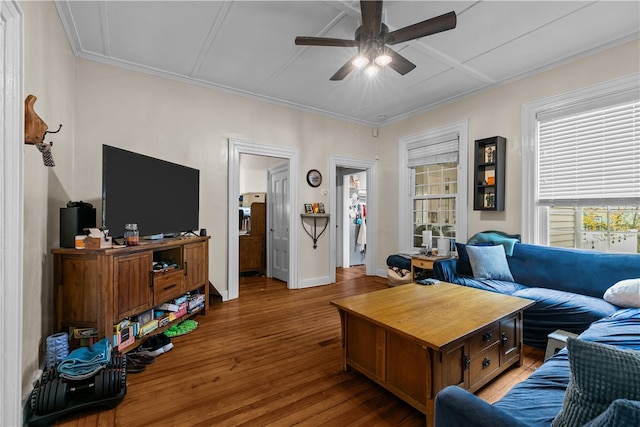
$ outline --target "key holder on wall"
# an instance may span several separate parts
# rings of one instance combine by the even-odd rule
[[[38,150],[42,153],[43,161],[44,165],[50,167],[55,166],[51,150],[54,142],[45,143],[44,141],[46,134],[54,134],[60,132],[62,125],[61,123],[56,131],[48,131],[48,126],[37,114],[34,109],[34,105],[37,98],[33,95],[29,94],[25,100],[25,144],[35,145]]]

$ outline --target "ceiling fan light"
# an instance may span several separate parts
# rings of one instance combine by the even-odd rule
[[[375,65],[373,64],[365,68],[364,72],[366,76],[370,77],[374,77],[378,72],[379,68]]]
[[[369,61],[367,57],[361,55],[357,57],[352,61],[352,63],[353,65],[358,68],[362,68],[368,65],[369,63]]]
[[[392,57],[386,54],[381,54],[375,58],[375,63],[380,66],[383,67],[387,65],[392,62]]]

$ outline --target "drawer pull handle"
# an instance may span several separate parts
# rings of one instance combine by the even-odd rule
[[[167,286],[163,288],[165,291],[176,287],[177,285],[178,284],[173,284],[168,286]]]
[[[486,368],[491,365],[491,361],[490,358],[486,357],[485,358],[482,363],[483,370],[485,368]]]
[[[468,370],[470,366],[471,362],[471,360],[468,354],[464,354],[463,359],[463,370]]]
[[[503,332],[501,336],[502,345],[505,346],[508,342],[507,332]]]
[[[484,342],[488,342],[490,341],[492,337],[492,333],[491,332],[487,332],[482,335],[482,341]]]

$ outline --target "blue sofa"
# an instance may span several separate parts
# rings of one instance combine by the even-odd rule
[[[540,348],[546,348],[548,334],[560,328],[579,335],[596,320],[612,315],[620,308],[602,299],[606,290],[619,281],[625,279],[640,278],[640,254],[618,254],[517,243],[512,243],[506,252],[508,265],[514,281],[473,278],[472,270],[466,252],[466,245],[458,244],[458,259],[437,260],[434,265],[434,275],[439,280],[461,285],[497,292],[534,300],[537,302],[524,312],[524,330],[523,339],[526,344]]]
[[[548,360],[526,380],[516,385],[501,399],[492,405],[456,386],[449,386],[439,392],[435,401],[435,427],[549,427],[562,409],[571,375],[570,360],[568,356],[568,349],[564,348]],[[617,375],[607,376],[617,378],[610,381],[600,381],[598,385],[609,390],[619,390],[626,387],[636,390],[620,392],[635,395],[601,401],[606,409],[601,414],[584,425],[591,427],[610,426],[626,427],[640,425],[640,373],[637,368],[635,372],[624,370]],[[594,322],[578,339],[610,345],[623,349],[640,351],[640,309],[636,308],[617,310],[613,315]],[[595,363],[607,364],[599,359]],[[635,356],[640,361],[640,355]]]

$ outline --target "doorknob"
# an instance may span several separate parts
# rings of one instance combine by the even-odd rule
[[[274,232],[274,229],[272,228],[271,227],[270,232]]]

